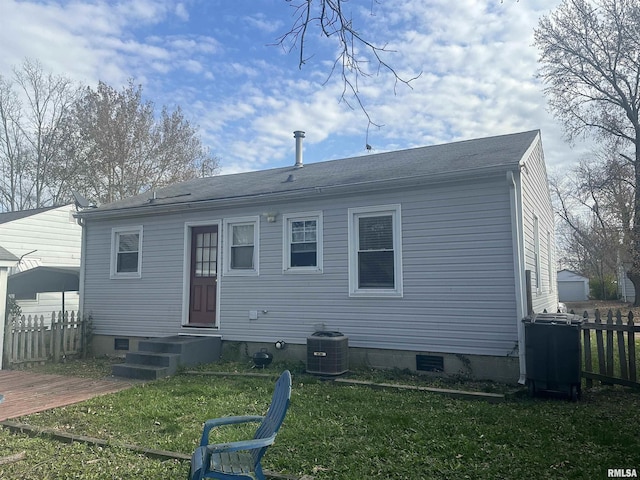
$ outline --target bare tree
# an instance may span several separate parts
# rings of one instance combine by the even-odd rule
[[[21,106],[11,82],[0,76],[0,121],[1,125],[0,136],[0,204],[3,210],[14,211],[24,208],[22,191],[26,163],[23,138],[19,127],[21,119]]]
[[[55,188],[50,173],[58,160],[59,147],[64,141],[60,126],[68,110],[73,103],[76,90],[71,81],[64,77],[45,73],[39,62],[26,59],[20,68],[14,68],[14,74],[12,79],[0,77],[0,120],[2,127],[0,134],[0,167],[5,174],[0,189],[2,196],[2,208],[9,210],[41,207],[51,202],[50,188]]]
[[[163,108],[156,120],[153,103],[142,99],[142,88],[131,82],[119,92],[100,81],[96,91],[88,87],[77,104],[68,123],[75,135],[70,145],[77,161],[74,161],[77,189],[87,197],[99,203],[110,202],[134,195],[159,187],[199,176],[203,170],[202,165],[208,165],[208,172],[213,173],[217,167],[217,161],[202,144],[195,128],[185,119],[180,107],[173,111]]]
[[[180,108],[171,111],[164,107],[157,115],[153,103],[142,99],[142,88],[131,83],[119,92],[101,82],[95,90],[87,87],[81,90],[65,78],[45,72],[37,61],[26,60],[19,68],[14,68],[13,79],[0,78],[0,210],[22,210],[71,201],[72,189],[97,202],[109,202],[161,186],[203,175],[214,175],[219,163],[202,144],[195,127],[186,120]]]
[[[16,81],[26,99],[27,107],[25,116],[23,117],[26,121],[19,124],[32,156],[29,164],[33,181],[31,196],[35,207],[42,207],[49,198],[45,198],[45,191],[49,183],[49,171],[56,162],[59,145],[65,141],[60,134],[60,127],[62,120],[73,103],[76,90],[71,81],[64,77],[51,74],[45,74],[41,65],[37,62],[26,60],[23,64],[21,69],[14,69]]]
[[[611,154],[605,157],[582,162],[567,175],[551,178],[550,184],[557,213],[561,220],[558,231],[564,253],[562,261],[576,271],[587,276],[598,280],[603,289],[602,295],[605,296],[604,287],[608,280],[616,277],[619,263],[624,261],[628,256],[627,247],[633,209],[634,186],[630,181],[634,175],[629,165],[618,156]]]
[[[365,106],[360,94],[360,83],[362,79],[384,71],[394,78],[394,90],[400,84],[411,87],[410,83],[422,74],[409,78],[402,77],[386,59],[387,54],[394,53],[386,44],[379,44],[364,35],[356,28],[348,8],[349,0],[284,0],[294,8],[294,21],[291,28],[277,39],[279,45],[289,51],[297,50],[299,56],[298,65],[301,69],[308,61],[307,44],[310,32],[317,28],[322,36],[334,40],[337,45],[337,53],[326,82],[337,72],[340,76],[343,84],[341,100],[353,109],[348,97],[352,97],[367,119],[367,142],[369,128],[373,126],[380,127],[372,119]],[[372,0],[371,8],[378,0]]]
[[[633,202],[628,241],[631,266],[627,273],[636,290],[636,304],[640,306],[640,189],[640,86],[640,4],[633,0],[564,0],[556,10],[541,19],[534,33],[535,42],[540,52],[540,76],[546,84],[545,92],[552,112],[565,123],[567,137],[571,140],[583,135],[590,135],[599,140],[617,142],[620,153],[632,171]]]

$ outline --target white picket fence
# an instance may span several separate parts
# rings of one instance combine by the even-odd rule
[[[63,312],[53,312],[51,316],[51,322],[45,322],[45,316],[12,317],[5,327],[4,352],[4,359],[8,366],[20,364],[45,362],[50,360],[57,362],[70,355],[82,354],[86,347],[86,324],[79,312],[72,312],[61,313]]]

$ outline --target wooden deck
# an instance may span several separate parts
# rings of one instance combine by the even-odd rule
[[[40,374],[24,371],[0,370],[0,394],[4,396],[4,400],[0,405],[0,421],[80,402],[101,395],[116,392],[131,387],[135,382],[112,379],[106,379],[100,380],[58,375]]]

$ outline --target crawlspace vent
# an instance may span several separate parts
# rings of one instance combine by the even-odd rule
[[[128,351],[129,349],[129,339],[125,338],[115,338],[114,341],[114,350],[124,350]]]
[[[441,372],[444,371],[443,356],[423,355],[416,355],[416,370],[421,371]]]

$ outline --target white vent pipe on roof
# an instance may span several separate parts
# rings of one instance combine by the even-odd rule
[[[295,168],[299,168],[303,167],[303,159],[302,152],[303,148],[302,143],[302,139],[305,138],[305,131],[293,131],[296,142],[296,149]]]

